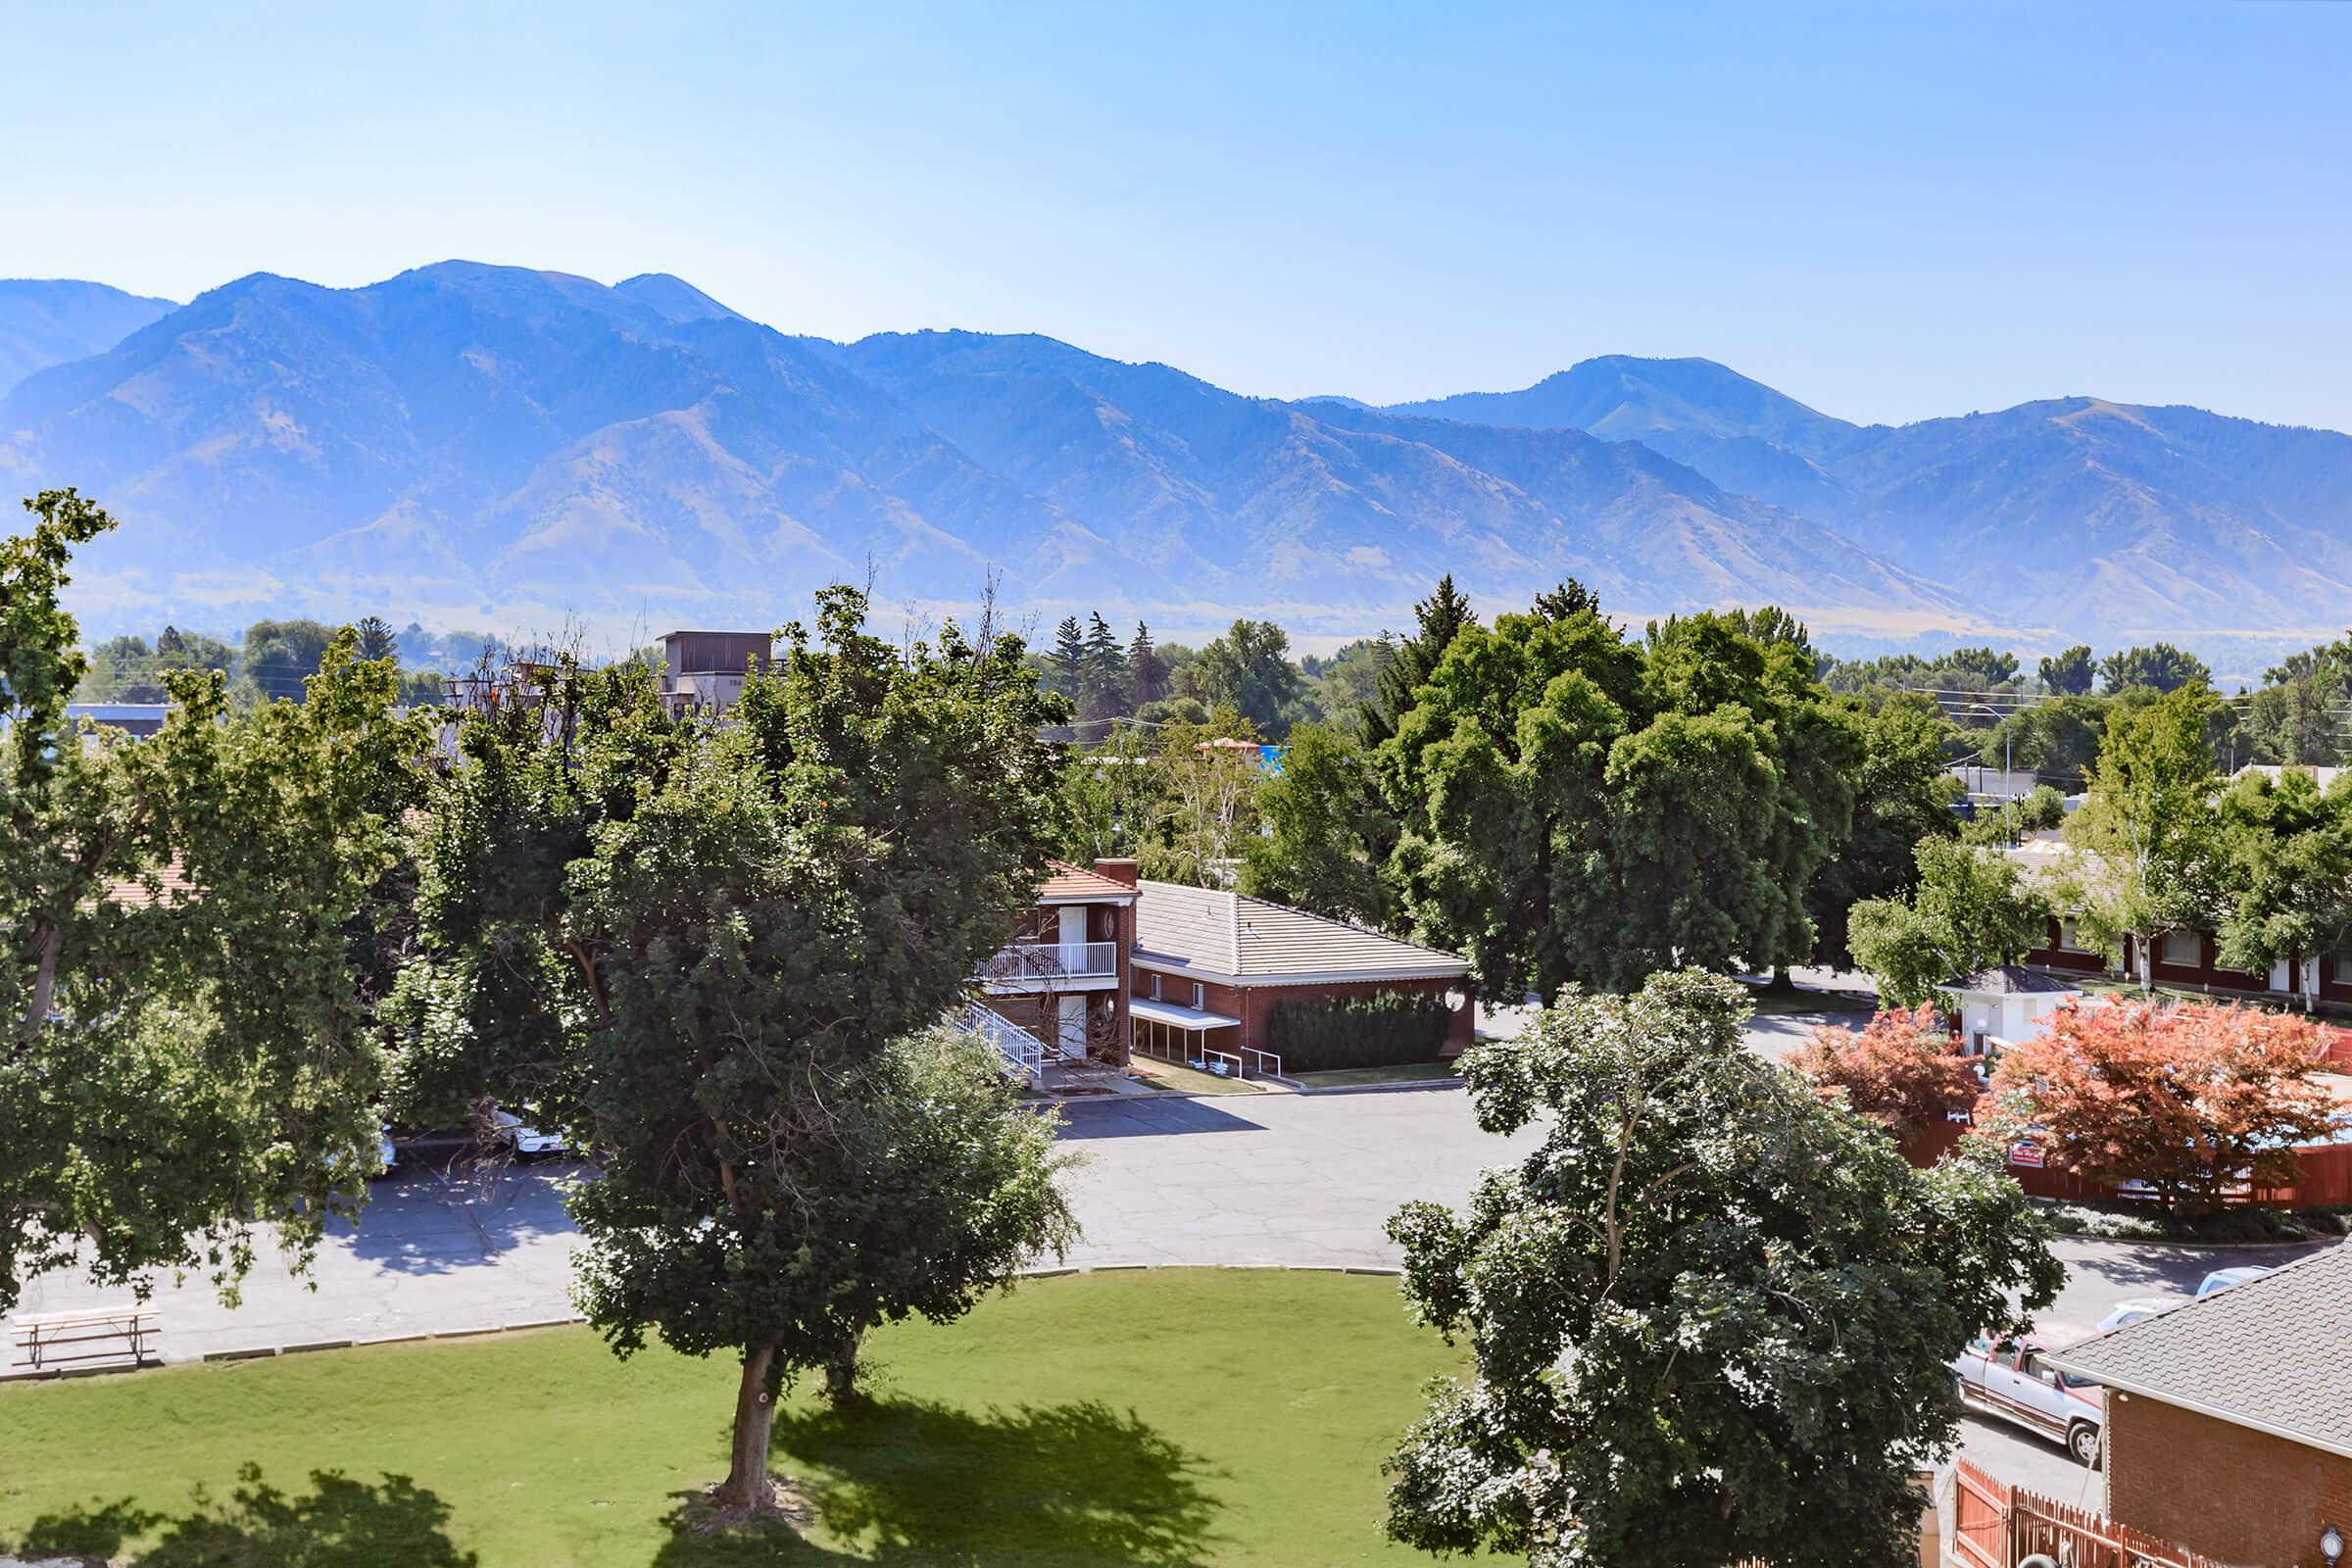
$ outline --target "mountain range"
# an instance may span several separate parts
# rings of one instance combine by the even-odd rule
[[[1442,571],[1498,609],[1573,573],[1628,618],[1733,603],[1784,603],[1832,642],[2277,639],[2340,634],[2352,586],[2352,437],[2080,398],[1897,427],[1849,424],[1705,360],[1593,359],[1522,391],[1379,408],[1338,397],[1292,403],[1237,395],[1166,366],[1116,363],[1042,336],[892,332],[846,344],[775,331],[665,273],[606,285],[567,274],[452,261],[351,290],[255,273],[176,307],[83,283],[0,283],[0,483],[80,486],[124,520],[76,566],[75,607],[94,629],[230,623],[249,613],[384,614],[531,633],[583,622],[616,640],[693,622],[773,625],[800,612],[822,582],[872,580],[879,600],[935,617],[973,604],[993,576],[1004,601],[1048,618],[1093,608],[1180,635],[1249,612],[1325,637],[1399,624]]]

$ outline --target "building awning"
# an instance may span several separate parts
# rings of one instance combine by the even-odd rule
[[[1130,1010],[1134,1018],[1168,1026],[1191,1032],[1200,1032],[1228,1027],[1239,1027],[1240,1019],[1171,1003],[1138,997],[1130,1000]]]

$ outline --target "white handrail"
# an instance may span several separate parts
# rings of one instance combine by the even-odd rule
[[[1117,974],[1117,944],[1108,941],[1074,943],[1025,943],[1008,945],[980,965],[980,978],[995,981],[1022,981],[1063,978],[1111,978]]]
[[[1047,1050],[1043,1040],[977,1001],[967,1003],[958,1022],[960,1028],[980,1036],[1003,1056],[1008,1069],[1028,1079],[1032,1085],[1042,1087]]]

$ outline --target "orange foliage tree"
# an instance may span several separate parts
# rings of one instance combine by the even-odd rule
[[[1947,1113],[1971,1108],[1981,1094],[1981,1084],[1970,1062],[1951,1053],[1948,1029],[1936,1006],[1880,1010],[1860,1032],[1838,1026],[1818,1027],[1790,1063],[1820,1085],[1840,1090],[1850,1106],[1904,1136],[1945,1120]]]
[[[2002,1057],[1977,1114],[1982,1131],[2008,1144],[2028,1143],[2079,1173],[2113,1182],[2143,1181],[2171,1212],[2205,1212],[2218,1205],[2234,1185],[2286,1186],[2298,1173],[2294,1145],[2325,1139],[2346,1121],[2332,1092],[2310,1075],[2323,1051],[2323,1035],[2308,1019],[2233,1005],[2119,1003],[2062,1007],[2035,1038],[2011,1049]]]

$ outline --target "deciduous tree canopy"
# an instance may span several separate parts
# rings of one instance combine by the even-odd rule
[[[419,786],[428,731],[392,711],[397,676],[390,663],[357,661],[351,632],[329,638],[306,701],[231,715],[219,672],[178,670],[163,677],[177,708],[159,735],[143,742],[65,727],[64,709],[81,669],[73,621],[57,606],[73,549],[112,526],[111,517],[72,491],[48,491],[27,504],[38,519],[31,534],[0,542],[0,1309],[14,1302],[28,1276],[80,1255],[102,1281],[140,1282],[158,1269],[190,1269],[229,1291],[253,1263],[255,1226],[270,1222],[301,1261],[332,1215],[357,1205],[376,1156],[375,1097],[383,1065],[371,1026],[372,989],[397,937],[400,815]]]
[[[1543,1142],[1517,1165],[1487,1173],[1465,1209],[1411,1203],[1390,1225],[1406,1255],[1405,1293],[1421,1317],[1473,1347],[1474,1381],[1442,1389],[1391,1462],[1390,1534],[1433,1553],[1497,1550],[1551,1568],[1690,1568],[1753,1560],[1879,1567],[1913,1547],[1919,1513],[1911,1467],[1949,1450],[1959,1413],[1947,1364],[1970,1335],[2049,1302],[2062,1276],[2021,1191],[1984,1151],[1916,1171],[1879,1130],[1742,1047],[1746,1004],[1735,982],[1689,972],[1656,977],[1633,998],[1563,996],[1513,1044],[1474,1046],[1462,1060],[1481,1126],[1497,1135],[1536,1126]]]
[[[2036,1036],[2010,1049],[1999,1062],[1977,1120],[1995,1141],[2031,1143],[2070,1168],[2102,1180],[2147,1182],[2170,1211],[2201,1212],[2215,1207],[2233,1184],[2285,1185],[2295,1178],[2294,1145],[2325,1138],[2344,1120],[2331,1091],[2309,1076],[2323,1050],[2318,1028],[2307,1019],[2230,1005],[2101,1003],[2059,1009]]]
[[[447,1109],[487,1086],[599,1150],[602,1175],[575,1202],[585,1245],[581,1300],[624,1353],[656,1335],[692,1355],[732,1348],[744,1360],[728,1503],[763,1502],[772,1401],[786,1372],[834,1362],[875,1313],[940,1310],[975,1290],[1007,1252],[1002,1233],[934,1260],[940,1278],[915,1282],[899,1251],[866,1252],[856,1235],[895,1224],[872,1166],[935,1146],[895,1121],[880,1143],[865,1113],[920,1066],[884,1061],[891,1043],[928,1027],[960,999],[979,959],[999,947],[1042,876],[1060,752],[1038,736],[1058,706],[1039,693],[1014,638],[976,647],[953,627],[904,653],[865,632],[862,596],[840,588],[822,596],[815,634],[793,625],[776,667],[754,675],[724,722],[666,712],[644,666],[558,670],[541,706],[511,705],[496,722],[469,723],[426,838],[420,911],[430,960],[406,976],[403,998],[414,1041],[405,1083],[416,1102]],[[985,1170],[938,1181],[893,1176],[913,1197],[989,1185]],[[1029,1190],[1005,1214],[1054,1219]],[[1046,1223],[1026,1240],[1050,1246],[1057,1233]]]

